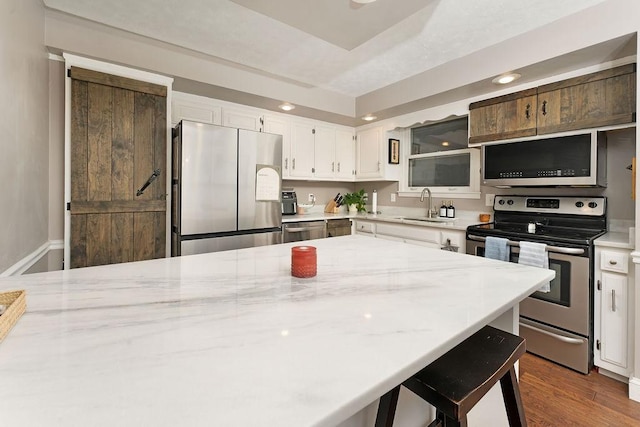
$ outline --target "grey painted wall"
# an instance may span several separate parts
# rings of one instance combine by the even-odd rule
[[[49,222],[48,171],[49,154],[48,143],[48,62],[44,42],[44,8],[40,0],[2,0],[2,12],[0,16],[0,51],[2,55],[0,62],[0,128],[0,149],[2,153],[0,157],[0,198],[2,202],[0,214],[0,273],[47,242]]]

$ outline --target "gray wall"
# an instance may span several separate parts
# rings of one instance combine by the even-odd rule
[[[0,213],[0,272],[5,270],[47,242],[49,222],[48,191],[48,122],[48,62],[44,44],[44,8],[40,0],[2,0],[2,12],[0,16],[0,51],[2,55],[0,62],[0,133],[0,149],[2,153],[0,157],[0,198],[3,204]]]

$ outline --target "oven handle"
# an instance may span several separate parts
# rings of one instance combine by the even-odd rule
[[[552,246],[548,245],[545,249],[549,252],[576,255],[581,255],[585,253],[585,250],[581,248],[571,248]],[[481,241],[483,242],[487,240],[485,237],[472,235],[468,235],[467,240]],[[510,246],[519,247],[519,243],[514,241],[508,240],[507,243]]]
[[[527,324],[520,323],[520,327],[524,327],[535,331],[552,337],[563,342],[570,344],[580,345],[584,343],[584,340],[573,338],[563,336],[531,326]]]

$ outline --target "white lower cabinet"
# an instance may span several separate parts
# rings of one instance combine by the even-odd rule
[[[396,241],[439,249],[445,246],[453,246],[457,247],[457,252],[463,252],[462,247],[462,243],[465,238],[465,232],[460,230],[443,230],[442,228],[434,227],[413,225],[393,223],[381,221],[355,220],[355,230],[356,234],[368,235],[387,240]]]
[[[633,329],[631,312],[633,308],[633,301],[631,297],[633,280],[633,269],[629,270],[630,251],[625,249],[595,247],[595,286],[594,309],[594,364],[602,368],[625,377],[629,377],[631,373],[631,362],[633,358]]]
[[[356,220],[354,223],[355,234],[368,235],[375,235],[375,223],[370,221]]]

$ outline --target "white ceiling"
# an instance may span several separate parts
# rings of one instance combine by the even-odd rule
[[[355,5],[349,0],[95,0],[43,0],[49,8],[219,58],[307,85],[355,97],[363,95],[418,74],[600,3],[606,0],[537,0],[533,2],[506,0],[382,0],[364,5]]]

